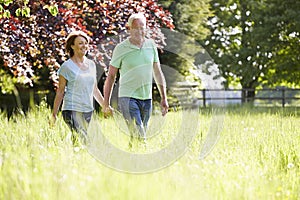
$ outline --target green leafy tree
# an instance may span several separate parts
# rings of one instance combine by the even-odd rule
[[[253,0],[249,1],[243,0],[233,0],[229,1],[221,0],[212,0],[211,5],[214,15],[210,20],[208,24],[211,30],[211,34],[205,44],[215,62],[219,65],[222,75],[226,80],[226,88],[230,85],[239,84],[244,89],[253,89],[249,92],[243,91],[244,101],[255,96],[255,88],[265,85],[271,85],[271,81],[277,84],[281,82],[284,77],[279,73],[280,67],[279,60],[283,61],[289,55],[299,61],[299,57],[295,58],[295,52],[284,50],[288,47],[294,46],[300,42],[291,38],[291,33],[299,35],[299,21],[295,13],[299,12],[299,1],[293,0],[286,1],[272,0]],[[293,67],[287,67],[286,62],[282,62],[281,67],[285,66],[285,72],[290,73],[294,70]],[[291,82],[296,82],[294,78],[285,80]],[[289,65],[297,66],[295,62]],[[286,44],[293,41],[293,44]],[[283,41],[287,39],[290,42]]]
[[[187,77],[187,79],[197,79],[197,77],[191,72],[198,63],[199,62],[196,58],[199,53],[204,50],[202,49],[199,42],[199,44],[195,45],[196,42],[204,39],[210,34],[210,30],[206,26],[208,19],[212,14],[210,10],[209,0],[193,1],[195,0],[180,0],[176,1],[166,0],[158,0],[162,5],[171,12],[174,21],[175,29],[179,34],[174,34],[175,37],[182,36],[178,38],[170,38],[174,41],[178,41],[174,46],[169,49],[181,49],[180,53],[175,55],[171,52],[167,52],[162,55],[162,62],[166,62],[166,64],[177,70]]]
[[[276,37],[276,44],[272,45],[272,59],[270,59],[268,65],[270,66],[271,70],[268,71],[266,75],[266,79],[262,79],[264,84],[270,86],[275,86],[279,85],[291,87],[299,87],[300,85],[300,42],[299,38],[300,36],[300,17],[299,13],[300,7],[300,2],[295,0],[280,1],[278,0],[268,0],[268,11],[269,19],[268,23],[272,24],[277,27],[273,32]]]

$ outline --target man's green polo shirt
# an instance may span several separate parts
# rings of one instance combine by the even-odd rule
[[[155,44],[152,39],[146,39],[141,49],[140,48],[130,43],[129,39],[127,39],[115,46],[110,64],[114,67],[118,68],[120,73],[119,88],[119,97],[130,97],[143,100],[152,98],[152,91],[153,69],[153,62],[159,62],[158,52]]]

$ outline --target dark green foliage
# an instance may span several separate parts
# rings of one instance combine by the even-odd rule
[[[244,88],[250,88],[254,89],[260,86],[272,86],[276,85],[295,86],[299,86],[300,64],[300,47],[299,35],[300,29],[300,21],[299,16],[300,2],[296,0],[281,1],[277,0],[253,0],[249,1],[243,0],[233,0],[229,1],[221,0],[211,0],[211,6],[215,15],[209,20],[209,25],[212,35],[209,36],[206,42],[207,48],[217,64],[219,65],[222,75],[226,78],[227,82],[226,86],[239,84]]]

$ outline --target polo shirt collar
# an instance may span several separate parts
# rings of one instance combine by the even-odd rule
[[[126,46],[133,49],[139,49],[137,50],[141,49],[137,46],[132,44],[129,40],[129,39],[128,37],[125,41]],[[143,49],[143,46],[142,47]]]

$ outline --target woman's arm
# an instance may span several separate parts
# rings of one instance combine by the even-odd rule
[[[57,115],[57,114],[59,110],[61,104],[64,97],[65,89],[67,81],[64,77],[60,75],[59,78],[59,82],[58,87],[56,91],[56,95],[54,101],[52,116],[52,117],[55,123]]]

